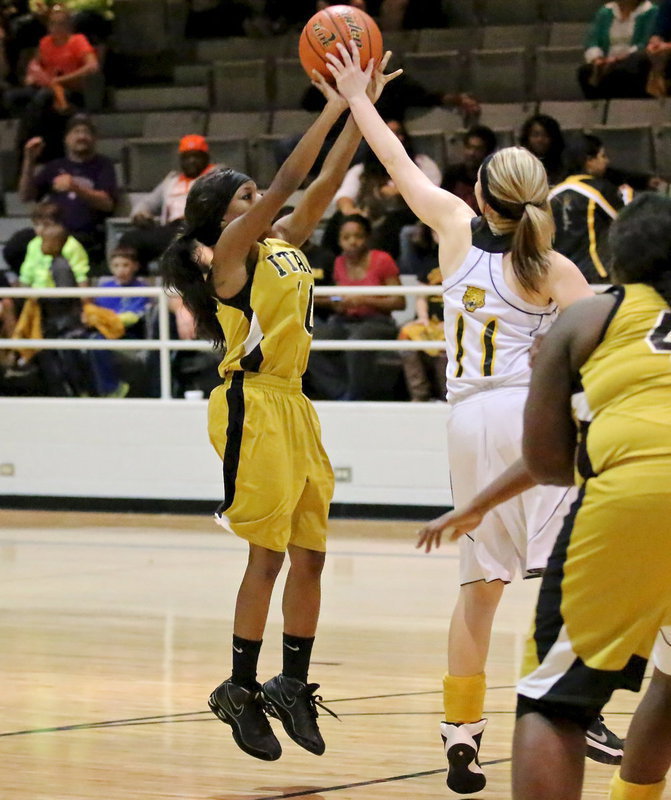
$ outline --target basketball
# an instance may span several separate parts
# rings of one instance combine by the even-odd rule
[[[299,44],[299,55],[301,63],[308,76],[312,79],[312,70],[316,70],[330,82],[334,84],[334,77],[327,68],[326,53],[340,56],[336,46],[339,42],[349,49],[349,43],[352,39],[359,48],[361,65],[364,70],[372,57],[378,64],[383,55],[383,44],[381,32],[373,19],[363,11],[348,5],[335,5],[320,11],[307,22],[301,34]]]

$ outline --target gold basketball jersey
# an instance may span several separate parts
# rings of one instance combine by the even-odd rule
[[[582,390],[573,395],[573,407],[581,431],[577,468],[582,479],[631,462],[648,462],[640,477],[644,481],[649,471],[657,472],[654,463],[664,464],[667,471],[671,464],[671,425],[669,421],[671,390],[671,308],[653,288],[644,284],[630,284],[617,289],[618,300],[602,340],[580,371]]]
[[[226,354],[218,369],[222,378],[228,373],[241,370],[268,374],[287,379],[300,377],[306,369],[313,329],[313,274],[305,255],[292,245],[277,239],[267,239],[260,243],[258,258],[253,274],[239,294],[225,301],[218,301],[217,317],[225,336]]]

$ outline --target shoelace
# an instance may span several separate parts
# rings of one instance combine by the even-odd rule
[[[304,690],[306,695],[310,695],[307,698],[315,718],[318,716],[317,706],[325,711],[333,717],[339,720],[338,715],[326,706],[323,702],[323,696],[315,694],[316,689],[319,688],[319,684],[308,684]]]

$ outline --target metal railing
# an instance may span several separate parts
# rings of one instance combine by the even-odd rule
[[[169,306],[169,295],[160,287],[146,287],[132,288],[44,288],[40,289],[20,288],[0,288],[0,298],[54,298],[137,297],[158,298],[158,339],[118,339],[114,340],[86,338],[60,339],[32,339],[0,338],[0,350],[44,349],[65,350],[122,350],[159,351],[160,379],[160,397],[164,400],[172,399],[171,386],[172,382],[170,356],[171,351],[212,351],[212,343],[202,340],[170,339]],[[423,341],[393,340],[313,340],[311,349],[328,351],[347,350],[383,350],[388,351],[445,349],[445,343],[439,340]],[[314,296],[338,297],[362,295],[391,296],[430,296],[440,293],[440,286],[415,285],[415,286],[314,286]]]

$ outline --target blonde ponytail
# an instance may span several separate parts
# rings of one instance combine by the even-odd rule
[[[549,256],[555,229],[554,222],[548,199],[549,188],[544,167],[535,156],[523,148],[509,147],[495,153],[484,162],[481,168],[480,178],[484,199],[489,207],[484,211],[488,224],[494,233],[501,235],[512,235],[511,257],[514,273],[521,286],[528,291],[537,292],[549,268]]]

